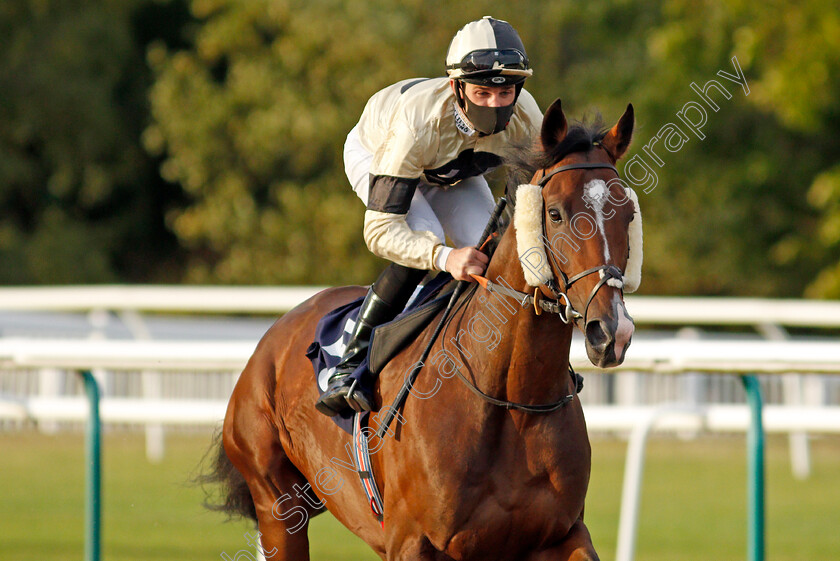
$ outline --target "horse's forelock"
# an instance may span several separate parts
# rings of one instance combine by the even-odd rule
[[[591,123],[577,122],[571,126],[562,141],[549,150],[540,152],[534,163],[536,169],[543,169],[548,168],[558,163],[571,154],[582,152],[587,152],[593,148],[595,142],[599,142],[608,134],[609,128],[604,126],[602,121],[599,117]]]

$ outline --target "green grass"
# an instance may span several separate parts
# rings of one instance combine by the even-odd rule
[[[688,441],[665,437],[654,438],[649,444],[642,494],[636,558],[643,561],[734,560],[746,559],[747,527],[746,500],[746,444],[743,436],[717,436]],[[840,506],[840,437],[823,438],[812,441],[813,476],[803,482],[792,477],[786,437],[775,437],[768,440],[766,483],[766,560],[771,561],[802,561],[816,559],[840,559],[840,541],[837,537]],[[626,446],[617,442],[593,439],[593,467],[585,517],[600,555],[605,560],[615,559],[615,552]]]
[[[191,560],[219,560],[223,551],[233,558],[238,550],[249,549],[245,534],[254,532],[252,523],[241,521],[225,522],[225,516],[202,508],[203,492],[187,483],[210,442],[210,436],[168,436],[165,460],[158,465],[146,462],[143,436],[136,434],[109,434],[103,441],[103,561]],[[30,561],[34,559],[79,561],[84,554],[84,444],[82,434],[47,436],[31,433],[0,435],[0,535],[0,561]],[[379,559],[368,547],[329,515],[314,518],[309,530],[313,559],[366,561]]]
[[[246,522],[223,522],[223,516],[201,508],[202,491],[186,484],[209,442],[209,436],[168,436],[166,459],[158,465],[146,462],[142,435],[113,433],[106,435],[103,448],[103,557],[106,561],[172,559],[188,561],[219,559],[222,551],[233,557],[238,550],[248,549],[244,534],[253,530]],[[644,482],[637,554],[639,560],[664,561],[745,559],[746,546],[745,446],[743,437],[709,437],[687,442],[659,436],[650,442]],[[29,432],[0,434],[0,557],[3,561],[32,560],[79,560],[83,553],[84,469],[83,436],[75,433],[50,436]],[[840,558],[840,540],[837,536],[840,507],[840,438],[822,438],[812,442],[813,476],[804,482],[791,477],[785,438],[773,438],[768,442],[767,561],[793,561]],[[604,561],[614,558],[625,448],[621,440],[593,439],[593,471],[585,518]],[[365,545],[326,514],[313,520],[310,531],[313,560],[362,561],[379,559]]]

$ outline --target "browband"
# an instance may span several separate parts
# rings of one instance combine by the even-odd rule
[[[571,164],[559,167],[553,170],[549,173],[545,175],[539,180],[538,185],[542,188],[550,178],[556,174],[564,171],[576,169],[591,169],[604,168],[613,170],[618,176],[618,171],[613,165],[604,163],[580,163],[576,164]]]

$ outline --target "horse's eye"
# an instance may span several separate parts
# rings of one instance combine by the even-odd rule
[[[555,208],[550,208],[548,212],[550,218],[553,222],[557,223],[562,221],[562,216],[560,212],[560,211]]]

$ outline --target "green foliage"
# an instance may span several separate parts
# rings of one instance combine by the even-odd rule
[[[378,1],[361,2],[284,0],[272,1],[192,1],[191,8],[198,23],[189,49],[173,51],[155,44],[148,57],[157,79],[151,93],[154,123],[143,135],[149,151],[166,156],[161,170],[167,180],[182,184],[191,197],[189,206],[170,215],[170,224],[180,239],[191,251],[187,280],[197,282],[248,283],[370,283],[385,263],[368,252],[361,235],[364,207],[350,188],[343,169],[342,146],[347,133],[357,121],[368,98],[379,89],[398,80],[419,75],[440,75],[447,44],[463,17],[480,17],[481,6],[474,6],[475,15],[454,17],[452,25],[440,26],[440,12],[447,9],[442,2],[409,2],[400,6]]]
[[[143,48],[134,41],[131,16],[141,2],[105,2],[12,0],[0,6],[0,214],[0,283],[76,283],[114,281],[127,274],[141,278],[155,278],[155,258],[162,258],[174,247],[159,218],[161,191],[168,188],[157,178],[156,165],[141,148],[138,138],[147,114],[144,97],[150,75],[142,70]]]
[[[343,140],[357,118],[369,94],[403,73],[396,48],[400,31],[408,23],[377,10],[375,5],[359,6],[339,2],[253,1],[192,2],[193,13],[200,21],[191,50],[171,52],[156,44],[148,54],[157,79],[150,93],[155,124],[144,133],[148,149],[167,154],[162,170],[167,179],[182,184],[191,197],[191,205],[170,217],[175,233],[193,251],[188,280],[240,283],[368,282],[380,265],[368,252],[360,236],[364,207],[347,185],[341,158]],[[387,32],[377,36],[359,31],[376,24]]]
[[[813,242],[817,247],[818,257],[828,254],[833,259],[834,263],[824,268],[809,286],[806,291],[806,296],[840,299],[840,164],[835,166],[817,176],[808,192],[808,201],[821,212],[821,217],[816,228],[816,235]],[[794,243],[801,254],[806,253],[809,248],[809,238],[797,238]]]
[[[645,220],[644,293],[840,297],[840,97],[839,2],[766,3],[665,0],[518,3],[515,10],[484,0],[464,4],[414,0],[395,3],[382,0],[126,0],[73,1],[13,0],[0,6],[0,206],[0,283],[177,280],[205,283],[368,283],[384,265],[364,247],[361,231],[364,210],[343,173],[342,144],[372,93],[404,77],[441,75],[448,42],[460,25],[489,13],[512,22],[524,39],[536,74],[527,84],[543,109],[560,96],[570,118],[601,115],[611,125],[632,101],[638,122],[630,155],[645,159],[658,175],[658,187],[640,198]],[[702,141],[676,116],[687,103],[702,101],[691,85],[701,87],[714,78],[732,97],[711,90],[719,111],[707,109]],[[656,166],[645,149],[668,122],[682,127],[689,139],[673,152],[654,145],[662,163]],[[750,94],[716,72],[732,72],[734,56],[745,74]]]
[[[833,69],[840,59],[821,27],[832,26],[838,11],[822,3],[768,4],[650,0],[643,2],[591,2],[556,8],[557,16],[546,18],[525,43],[537,42],[533,58],[552,54],[548,76],[537,65],[538,100],[544,104],[559,94],[568,113],[579,116],[599,108],[611,125],[630,101],[636,107],[637,125],[628,159],[636,155],[646,160],[658,174],[659,184],[651,193],[639,195],[645,221],[645,265],[641,292],[652,294],[798,295],[830,257],[825,250],[806,255],[815,213],[806,200],[807,185],[837,158],[838,72],[820,82],[822,74],[809,71],[814,65]],[[728,100],[714,89],[709,94],[720,108],[717,112],[708,107],[703,141],[688,130],[677,115],[686,103],[702,101],[690,84],[701,87],[714,78],[732,95]],[[668,122],[678,125],[690,138],[673,153],[656,144],[662,163],[659,167],[643,149]],[[716,74],[720,69],[734,75],[733,55],[744,71],[750,92]],[[800,89],[823,89],[834,94],[797,95]]]

